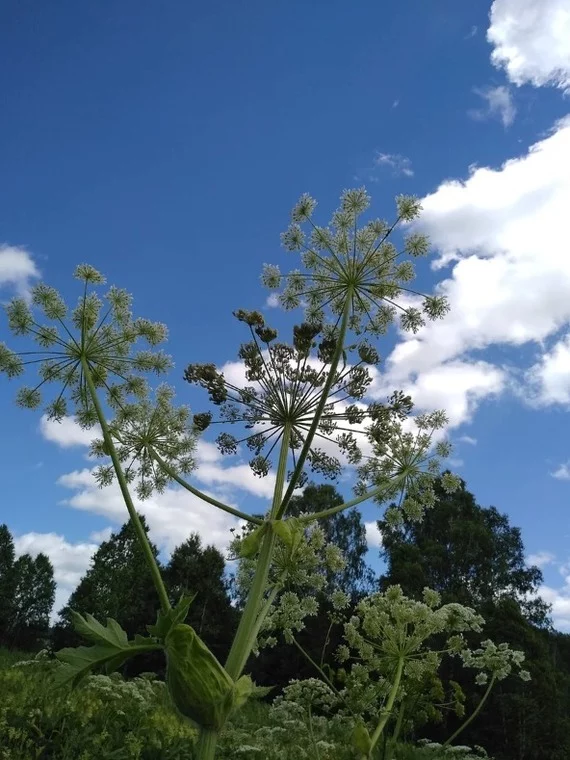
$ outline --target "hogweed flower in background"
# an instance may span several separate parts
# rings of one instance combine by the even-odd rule
[[[346,561],[339,547],[326,541],[324,530],[315,524],[308,526],[294,518],[286,523],[294,533],[293,540],[283,540],[279,533],[267,582],[268,597],[266,601],[267,613],[260,622],[258,637],[254,647],[254,653],[265,647],[273,647],[278,643],[277,634],[283,634],[287,643],[294,643],[294,634],[305,627],[306,617],[316,615],[319,607],[318,594],[326,587],[327,573],[340,571],[345,567]],[[240,559],[235,574],[237,596],[241,599],[246,598],[252,584],[256,567],[255,559],[242,556],[241,546],[250,529],[247,525],[240,536],[235,537],[230,548],[234,559]],[[347,596],[338,591],[332,602],[339,606],[347,603]]]
[[[188,406],[173,406],[174,390],[165,383],[156,388],[154,403],[147,397],[133,403],[121,404],[109,426],[110,433],[116,442],[115,446],[128,483],[137,482],[136,488],[137,496],[142,500],[149,498],[155,490],[161,494],[173,479],[157,461],[157,454],[169,468],[183,474],[189,474],[195,467],[193,456],[196,440]],[[98,467],[94,476],[101,487],[110,485],[116,477],[115,467],[111,464]],[[92,455],[100,457],[109,455],[108,448],[103,438],[92,441],[90,450]]]
[[[468,632],[481,633],[485,620],[472,609],[456,603],[441,605],[440,595],[435,591],[425,587],[422,602],[411,600],[404,595],[400,586],[396,585],[381,593],[375,593],[359,602],[351,618],[345,625],[345,642],[337,649],[337,658],[342,663],[354,662],[346,678],[345,701],[360,709],[366,716],[367,708],[374,707],[368,699],[374,690],[370,685],[377,681],[376,695],[380,697],[381,707],[376,704],[376,718],[371,721],[376,724],[371,735],[361,726],[358,740],[367,735],[370,755],[384,731],[387,721],[406,694],[407,684],[420,682],[431,675],[436,675],[444,656],[459,656],[465,666],[479,669],[482,673],[492,673],[492,681],[473,713],[447,741],[444,746],[448,746],[478,715],[495,681],[504,678],[516,667],[522,680],[528,680],[529,674],[519,668],[524,659],[524,653],[512,650],[504,643],[497,646],[489,640],[484,641],[481,648],[472,652],[466,645],[464,635]],[[439,634],[447,637],[442,650],[428,648],[428,643],[433,636]],[[475,683],[482,684],[484,679],[478,676]]]

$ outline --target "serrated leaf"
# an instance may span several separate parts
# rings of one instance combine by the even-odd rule
[[[101,643],[120,648],[128,646],[128,638],[126,633],[114,619],[108,617],[106,626],[104,626],[95,619],[92,615],[88,614],[84,617],[79,613],[72,611],[71,616],[73,626],[76,632],[91,641],[97,644]]]
[[[160,640],[164,640],[173,627],[184,622],[188,614],[189,608],[196,596],[196,593],[192,595],[182,595],[177,605],[166,613],[159,611],[156,624],[146,626],[149,633]]]
[[[129,641],[126,633],[114,619],[108,619],[105,627],[92,616],[88,614],[84,617],[78,613],[72,611],[72,618],[75,630],[89,640],[95,642],[94,646],[82,646],[74,648],[65,648],[56,653],[56,657],[62,664],[55,674],[53,683],[56,688],[70,682],[73,688],[94,669],[104,669],[107,674],[115,670],[123,664],[127,659],[140,653],[163,648],[155,639],[147,638],[137,635],[133,641]]]

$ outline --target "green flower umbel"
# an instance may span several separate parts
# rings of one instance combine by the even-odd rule
[[[285,286],[278,300],[285,309],[291,309],[303,304],[308,322],[323,322],[327,308],[339,316],[343,311],[347,298],[350,299],[350,328],[358,333],[365,331],[375,335],[384,334],[399,311],[401,328],[415,332],[429,319],[442,318],[450,308],[443,296],[426,296],[405,286],[416,277],[411,259],[424,256],[430,251],[428,238],[415,232],[405,236],[400,250],[389,240],[399,223],[412,221],[420,215],[421,203],[411,195],[396,197],[397,215],[393,224],[376,218],[359,227],[360,216],[368,209],[370,199],[364,188],[345,191],[341,197],[341,204],[326,227],[316,226],[312,218],[317,201],[304,194],[291,212],[292,224],[281,237],[286,250],[300,252],[305,271],[295,270],[284,276],[276,265],[265,265],[261,281],[272,290]],[[407,300],[415,303],[404,305],[397,302],[402,293],[408,294]]]
[[[155,490],[161,494],[172,479],[157,462],[157,454],[168,467],[181,474],[187,474],[193,470],[195,464],[192,455],[195,449],[195,437],[191,423],[190,410],[187,406],[175,407],[172,403],[175,393],[169,385],[162,384],[155,390],[155,403],[146,397],[136,403],[122,404],[109,426],[119,458],[123,466],[127,483],[137,482],[136,491],[139,498],[143,500],[150,497]],[[100,486],[107,486],[114,480],[116,473],[112,463],[98,467],[94,474]],[[104,439],[93,441],[90,453],[100,457],[109,455]]]
[[[60,392],[44,407],[49,419],[60,420],[68,414],[73,414],[84,428],[92,427],[98,420],[88,382],[104,392],[109,405],[116,410],[120,409],[129,395],[145,397],[148,385],[141,374],[147,372],[162,373],[171,367],[171,359],[161,351],[152,350],[167,338],[167,330],[164,325],[143,319],[133,319],[131,312],[131,296],[124,290],[111,286],[103,300],[89,288],[105,284],[105,278],[91,266],[84,264],[76,268],[74,276],[83,283],[83,292],[75,308],[70,311],[59,293],[53,288],[42,283],[33,287],[31,307],[23,298],[15,298],[6,308],[10,328],[14,335],[27,337],[36,343],[37,349],[17,354],[0,342],[0,369],[10,377],[21,375],[26,365],[36,365],[39,377],[36,385],[20,388],[16,402],[27,409],[41,406],[43,387],[56,382]],[[149,350],[140,348],[140,343],[147,343]],[[38,316],[37,312],[43,315],[47,323]]]

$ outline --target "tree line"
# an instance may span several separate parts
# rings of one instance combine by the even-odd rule
[[[482,508],[463,483],[458,491],[450,495],[437,483],[438,500],[419,523],[406,520],[397,528],[382,520],[377,523],[382,536],[381,554],[387,570],[377,579],[366,562],[366,531],[359,512],[339,513],[322,524],[328,538],[342,548],[348,563],[342,571],[327,578],[327,588],[342,587],[355,603],[365,595],[398,583],[408,597],[419,599],[425,586],[438,590],[444,603],[455,602],[472,607],[485,618],[489,637],[525,651],[532,680],[527,683],[508,678],[496,688],[481,714],[461,738],[468,744],[484,746],[497,760],[561,760],[570,757],[570,636],[553,630],[549,607],[537,594],[543,577],[540,568],[527,565],[520,530],[494,507]],[[31,650],[47,645],[55,650],[81,643],[70,625],[70,610],[93,614],[99,621],[112,616],[131,636],[145,632],[145,624],[154,616],[157,603],[149,572],[130,521],[99,546],[86,573],[59,614],[59,621],[50,628],[49,621],[55,594],[52,565],[45,555],[15,557],[14,544],[7,526],[0,526],[0,644]],[[235,630],[241,601],[226,571],[225,557],[213,546],[205,546],[195,533],[175,549],[164,569],[168,593],[174,603],[185,590],[196,594],[188,620],[220,660],[224,660]],[[273,695],[292,679],[317,676],[306,656],[282,642],[252,658],[251,671],[256,683],[274,687]],[[318,616],[309,619],[298,640],[311,658],[334,670],[334,652],[342,631],[340,626],[329,626],[326,588]],[[344,501],[332,485],[310,485],[291,502],[290,514],[321,511]],[[458,726],[458,717],[443,704],[431,711],[419,734],[440,742]],[[460,685],[468,711],[481,698],[463,672],[449,663],[446,678]],[[163,675],[164,662],[147,655],[124,666],[126,676],[150,669]],[[408,727],[412,739],[417,726]]]

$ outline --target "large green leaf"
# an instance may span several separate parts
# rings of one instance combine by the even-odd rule
[[[105,627],[89,614],[84,617],[78,613],[72,612],[72,618],[76,631],[95,644],[92,647],[82,646],[74,648],[65,648],[56,653],[56,657],[62,664],[54,674],[54,686],[60,686],[69,683],[75,686],[85,677],[94,670],[103,669],[109,673],[121,666],[127,659],[144,652],[161,649],[162,645],[155,639],[137,635],[133,641],[129,641],[126,633],[114,619],[108,619]]]

